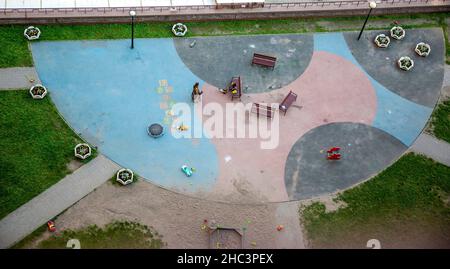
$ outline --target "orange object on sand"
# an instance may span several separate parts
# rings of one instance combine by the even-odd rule
[[[56,231],[56,227],[54,222],[52,221],[48,221],[47,223],[48,229],[50,232],[54,232]]]
[[[278,230],[276,231],[280,231],[283,230],[284,226],[283,228],[283,225],[278,225],[276,229]]]

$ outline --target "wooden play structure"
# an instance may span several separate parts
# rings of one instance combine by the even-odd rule
[[[243,249],[243,235],[240,230],[236,228],[215,227],[213,228],[209,228],[209,249]]]

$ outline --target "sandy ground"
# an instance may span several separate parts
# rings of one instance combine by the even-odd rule
[[[255,205],[241,205],[207,201],[189,197],[163,189],[147,182],[140,180],[135,183],[125,187],[114,185],[110,182],[105,183],[62,214],[55,221],[60,231],[64,229],[75,229],[94,224],[101,226],[115,220],[130,220],[139,222],[153,228],[162,235],[167,248],[209,248],[209,236],[207,232],[201,229],[204,219],[210,224],[214,223],[223,227],[232,227],[244,230],[243,248],[305,248],[302,232],[299,221],[298,208],[299,204],[295,202],[263,204]],[[283,230],[277,231],[277,225],[283,225]],[[43,235],[41,239],[47,237]]]

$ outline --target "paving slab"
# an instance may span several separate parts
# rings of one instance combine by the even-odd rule
[[[0,69],[0,90],[9,89],[14,89],[29,88],[35,84],[40,82],[39,78],[34,67],[15,67],[13,68],[4,68]]]
[[[431,135],[424,133],[422,133],[415,142],[412,146],[410,150],[417,153],[423,154],[445,165],[450,166],[450,144],[442,140],[440,140]]]

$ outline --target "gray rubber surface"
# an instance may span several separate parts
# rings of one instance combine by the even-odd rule
[[[292,148],[287,159],[285,169],[285,183],[290,200],[306,199],[344,189],[364,180],[386,168],[408,148],[392,136],[376,128],[367,125],[355,123],[333,123],[324,125],[311,130],[299,139]],[[332,161],[326,159],[328,149],[335,146],[341,147],[342,160]]]
[[[287,85],[300,76],[308,66],[313,52],[313,35],[259,35],[257,36],[239,36],[188,38],[175,38],[174,43],[179,56],[192,72],[206,82],[219,88],[224,88],[233,76],[241,76],[243,83],[243,93],[253,93],[266,92]],[[277,57],[277,61],[274,70],[256,65],[252,66],[251,63],[254,52],[260,53]]]
[[[431,29],[406,29],[406,34],[404,39],[398,40],[391,38],[391,42],[388,48],[377,48],[373,41],[377,35],[383,33],[389,36],[389,30],[385,31],[366,31],[360,40],[357,41],[358,32],[348,32],[344,34],[347,43],[354,56],[364,69],[376,80],[388,89],[405,98],[416,103],[433,108],[439,96],[444,74],[444,63],[443,59],[445,54],[443,33],[440,28],[433,28]],[[404,71],[398,68],[397,61],[402,56],[410,56],[414,61],[414,66],[412,70],[408,71]],[[414,50],[417,43],[422,41],[431,45],[431,54],[427,57],[422,57],[416,54]]]

